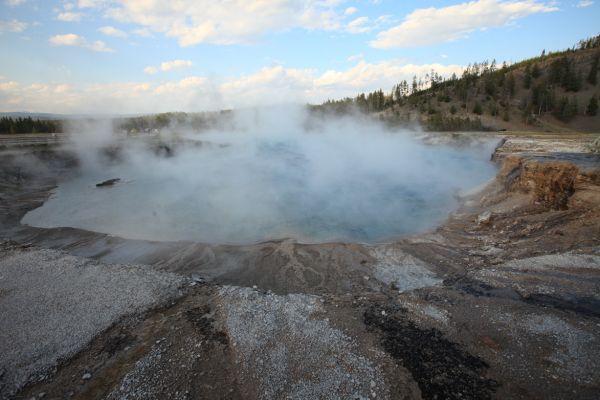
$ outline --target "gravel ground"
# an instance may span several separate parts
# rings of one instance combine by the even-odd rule
[[[105,400],[157,400],[167,397],[161,390],[168,386],[177,387],[176,381],[169,376],[169,372],[180,370],[192,370],[194,366],[194,360],[200,356],[195,353],[200,344],[195,342],[193,338],[185,338],[185,351],[177,351],[176,357],[172,357],[172,346],[166,341],[159,341],[152,347],[151,351],[135,364],[131,371],[127,373],[119,385],[107,396]],[[168,394],[168,399],[179,400],[191,399],[189,390],[174,390]]]
[[[556,365],[566,373],[570,375],[572,379],[579,383],[582,382],[590,384],[599,380],[600,376],[597,366],[596,351],[590,351],[592,348],[597,350],[600,345],[600,340],[591,332],[586,331],[584,323],[578,327],[554,315],[540,314],[536,315],[532,315],[526,320],[520,321],[519,325],[523,327],[532,334],[546,336],[556,343],[555,353],[551,355],[546,359]]]
[[[71,256],[56,250],[14,249],[4,243],[0,248],[0,337],[0,398],[8,397],[30,380],[42,379],[56,363],[78,352],[93,338],[123,316],[155,306],[177,295],[183,278],[173,274],[157,272],[143,266],[102,264],[92,260]]]
[[[107,399],[191,399],[196,398],[267,399],[364,399],[415,398],[415,385],[407,383],[407,375],[400,375],[395,365],[390,371],[391,361],[378,347],[351,336],[328,319],[331,312],[320,297],[301,294],[277,295],[256,289],[225,286],[195,297],[189,296],[175,307],[169,315],[160,316],[160,320],[169,320],[167,330],[160,333],[161,339],[151,341],[149,350],[112,389]],[[390,393],[391,383],[397,384],[396,393]]]
[[[592,255],[581,255],[569,253],[565,253],[561,254],[556,254],[539,256],[520,260],[510,260],[497,268],[505,268],[535,270],[545,271],[545,270],[562,268],[565,269],[575,269],[582,268],[587,269],[600,270],[600,256]]]
[[[297,294],[282,296],[263,294],[251,289],[224,287],[221,292],[227,332],[234,345],[243,372],[241,380],[258,383],[260,393],[259,397],[263,399],[344,399],[389,398],[381,369],[369,358],[359,352],[356,343],[341,331],[331,326],[317,297]]]
[[[559,380],[563,382],[561,390],[580,389],[582,384],[597,388],[600,381],[600,370],[598,366],[597,359],[600,349],[600,340],[597,322],[592,319],[573,319],[572,315],[567,314],[557,315],[539,312],[520,315],[508,312],[496,312],[491,323],[498,323],[507,327],[517,346],[515,353],[510,356],[514,363],[511,367],[524,369],[523,373],[539,375],[549,380]],[[527,357],[531,357],[535,354],[531,349],[538,346],[544,347],[544,352],[540,351],[538,356],[542,356],[543,362],[538,364],[537,371],[526,367],[532,363],[524,360]],[[579,394],[578,398],[589,398],[583,394]]]
[[[469,276],[488,285],[499,288],[512,288],[524,296],[534,293],[555,296],[565,296],[571,300],[577,296],[581,298],[599,298],[600,278],[600,256],[568,253],[538,256],[524,259],[511,260],[488,268],[476,270],[469,272]]]
[[[438,285],[442,282],[428,267],[427,263],[391,246],[380,246],[372,249],[371,254],[377,261],[373,271],[375,278],[387,285],[392,285],[400,292],[404,292],[420,288]]]

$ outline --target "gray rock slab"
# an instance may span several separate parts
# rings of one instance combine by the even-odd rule
[[[57,362],[78,352],[97,335],[109,327],[117,320],[126,315],[142,311],[177,296],[184,278],[174,274],[159,272],[145,266],[133,265],[103,264],[86,258],[71,256],[59,251],[47,250],[0,249],[0,370],[7,371],[0,379],[0,398],[8,397],[29,381],[41,379]]]

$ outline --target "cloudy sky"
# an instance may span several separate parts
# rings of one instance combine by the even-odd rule
[[[458,73],[470,62],[495,58],[499,61],[516,61],[539,54],[542,49],[555,50],[571,47],[577,40],[599,34],[600,1],[590,0],[153,0],[0,0],[0,38],[2,58],[0,65],[0,111],[26,111],[68,113],[142,113],[166,111],[199,111],[280,103],[317,102],[381,88],[388,91],[393,84],[416,75],[423,76],[432,69],[444,75]]]

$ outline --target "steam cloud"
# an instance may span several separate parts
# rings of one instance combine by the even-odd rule
[[[305,242],[317,242],[338,240],[377,241],[428,229],[443,221],[456,205],[455,193],[482,184],[494,174],[494,166],[488,161],[492,143],[481,147],[461,148],[425,145],[407,131],[389,131],[374,121],[356,117],[314,117],[301,107],[277,107],[268,109],[235,112],[226,128],[202,132],[180,131],[169,142],[186,141],[176,148],[173,157],[158,156],[147,144],[139,140],[120,140],[121,154],[118,162],[109,162],[99,155],[98,148],[116,144],[109,123],[78,126],[73,135],[82,163],[79,175],[63,183],[47,203],[27,215],[22,222],[41,227],[70,226],[132,238],[156,240],[190,240],[215,243],[248,243],[271,239],[293,237]],[[96,182],[116,177],[122,180],[112,188],[100,189],[95,187]]]

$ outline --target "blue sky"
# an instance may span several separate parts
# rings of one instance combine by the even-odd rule
[[[599,34],[600,5],[594,0],[551,1],[543,0],[359,0],[184,0],[172,1],[150,0],[0,0],[0,40],[3,58],[0,67],[0,111],[34,111],[72,113],[116,113],[175,111],[197,111],[283,102],[317,102],[381,88],[388,91],[393,84],[416,75],[422,76],[433,68],[444,75],[459,72],[470,62],[495,58],[499,61],[516,61],[539,54],[542,49],[557,50],[572,46],[580,39]]]

